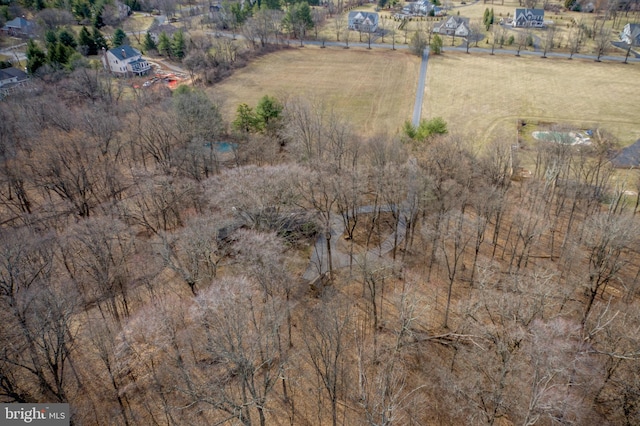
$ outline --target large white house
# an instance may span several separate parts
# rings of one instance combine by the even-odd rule
[[[451,16],[447,19],[442,21],[437,25],[433,28],[433,32],[438,34],[463,37],[467,37],[470,31],[469,28],[469,18],[466,18],[458,16]]]
[[[101,60],[105,69],[114,74],[121,76],[142,75],[147,73],[151,68],[150,64],[144,59],[139,51],[127,45],[123,45],[104,52]]]
[[[348,15],[348,26],[350,30],[373,33],[377,31],[378,23],[378,14],[374,12],[356,11],[351,11]]]

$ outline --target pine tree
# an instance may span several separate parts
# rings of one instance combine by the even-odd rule
[[[171,42],[169,38],[165,32],[162,32],[159,37],[158,43],[157,46],[159,54],[163,56],[170,56],[171,54]]]
[[[126,34],[122,29],[119,28],[115,30],[115,31],[112,38],[112,43],[113,47],[118,47],[126,44],[130,44]]]
[[[78,45],[79,43],[81,53],[85,55],[85,56],[90,55],[97,55],[97,47],[95,42],[93,38],[85,26],[83,26],[79,33],[78,40]]]
[[[104,27],[103,16],[102,18],[103,10],[103,6],[101,5],[96,7],[94,11],[94,15],[92,21],[93,26],[98,29]]]
[[[62,29],[58,35],[58,40],[64,45],[73,49],[77,48],[77,43],[75,37],[72,33],[65,29]]]
[[[185,43],[184,36],[182,31],[177,31],[179,32],[174,33],[173,38],[171,44],[171,56],[180,59],[184,58],[185,50]]]
[[[489,30],[491,24],[490,23],[490,12],[489,8],[486,8],[484,12],[483,19],[483,23],[487,31]]]
[[[96,46],[96,51],[100,51],[103,48],[108,48],[108,44],[106,40],[102,34],[97,28],[93,28],[93,34],[92,34],[94,42]]]
[[[150,33],[148,32],[147,32],[144,39],[143,43],[143,47],[145,51],[156,50],[157,46]]]
[[[42,66],[46,63],[46,56],[43,50],[39,48],[35,42],[31,38],[27,44],[26,57],[27,55],[27,63],[26,67],[29,74],[33,74]]]
[[[432,39],[430,47],[431,52],[436,55],[441,54],[443,45],[443,42],[441,38],[438,34],[435,34]]]

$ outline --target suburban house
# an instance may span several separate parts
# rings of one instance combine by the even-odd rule
[[[439,34],[444,35],[464,37],[468,36],[470,32],[469,27],[469,18],[466,18],[458,16],[450,16],[448,19],[441,21],[433,28],[433,32]]]
[[[378,23],[378,14],[373,12],[359,11],[353,11],[349,12],[348,19],[348,28],[352,30],[364,32],[368,32],[372,33],[377,31]]]
[[[420,0],[420,1],[409,3],[403,8],[403,13],[410,15],[428,15],[431,10],[435,7],[433,3],[429,0]]]
[[[544,9],[531,9],[517,8],[515,11],[514,17],[512,22],[512,26],[515,27],[542,28],[544,25]]]
[[[620,39],[627,44],[635,46],[640,46],[640,24],[633,24],[627,23],[620,34]]]
[[[141,75],[146,74],[151,68],[148,62],[144,59],[139,51],[127,45],[124,45],[104,51],[102,58],[101,58],[104,68],[112,73],[120,76]]]
[[[4,69],[0,69],[0,98],[1,98],[9,94],[14,90],[23,85],[28,81],[28,75],[24,72],[19,69],[12,67]]]
[[[29,37],[34,33],[35,26],[32,22],[28,20],[23,17],[19,17],[7,22],[1,29],[0,32],[3,34],[16,37]]]

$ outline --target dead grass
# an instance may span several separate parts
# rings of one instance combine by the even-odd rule
[[[144,31],[148,29],[152,24],[155,18],[154,16],[144,13],[135,13],[127,18],[125,25],[127,31]]]
[[[246,67],[235,72],[233,76],[210,89],[213,96],[224,101],[223,113],[226,120],[233,121],[238,104],[243,103],[253,106],[266,94],[283,99],[288,96],[300,96],[320,98],[353,125],[361,134],[394,133],[400,129],[404,121],[411,118],[418,79],[419,59],[406,52],[376,49],[370,50],[359,48],[344,49],[340,47],[324,48],[308,46],[269,54],[254,61]]]
[[[448,52],[440,56],[432,56],[429,62],[426,92],[423,105],[423,117],[442,116],[456,133],[473,137],[477,143],[485,142],[495,135],[516,135],[516,123],[518,119],[563,123],[585,128],[600,126],[617,136],[623,145],[628,145],[640,137],[640,125],[636,114],[640,107],[640,86],[636,83],[640,77],[640,64],[595,63],[591,61],[504,56],[497,55],[453,53]]]
[[[447,52],[443,55],[430,57],[422,117],[443,116],[452,131],[472,138],[479,145],[497,136],[516,136],[516,120],[555,122],[585,128],[600,126],[618,137],[622,145],[628,145],[640,137],[640,127],[636,114],[640,107],[640,64],[595,63],[591,61],[504,55],[470,54]],[[419,59],[405,51],[334,47],[323,49],[311,45],[266,55],[253,62],[210,90],[215,98],[224,100],[223,111],[226,120],[233,121],[237,106],[244,102],[253,107],[265,93],[281,98],[296,95],[320,98],[330,105],[362,134],[395,133],[412,113],[419,68]]]

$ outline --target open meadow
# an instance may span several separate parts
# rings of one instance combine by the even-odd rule
[[[432,55],[429,61],[422,117],[442,116],[454,132],[474,137],[481,143],[505,132],[515,135],[515,124],[518,119],[559,123],[584,127],[601,126],[618,137],[624,146],[640,138],[640,125],[637,114],[640,109],[640,64],[596,63],[592,61],[502,55],[447,53],[440,56]],[[418,77],[419,59],[405,51],[326,48],[307,46],[266,55],[237,72],[230,78],[210,89],[216,98],[222,100],[225,119],[232,121],[238,105],[244,102],[253,107],[264,94],[282,98],[299,95],[315,98],[323,101],[351,123],[361,134],[396,133],[406,119],[411,117]]]
[[[617,136],[623,145],[628,145],[640,137],[640,122],[637,117],[640,106],[640,64],[601,63],[585,60],[574,60],[502,55],[452,53],[448,52],[440,56],[431,56],[428,67],[426,90],[423,106],[422,117],[442,116],[449,124],[450,129],[464,135],[474,136],[480,142],[488,141],[493,135],[511,132],[515,135],[515,124],[518,119],[559,123],[584,127],[600,126]]]
[[[305,96],[321,101],[351,123],[361,134],[396,133],[401,128],[404,121],[411,118],[418,80],[420,59],[406,51],[372,50],[357,48],[344,49],[339,47],[325,48],[309,46],[270,54],[251,62],[247,67],[237,71],[231,77],[209,89],[215,98],[223,101],[223,113],[226,120],[233,121],[238,104],[245,103],[253,107],[263,95],[275,96],[280,99],[292,96]]]

